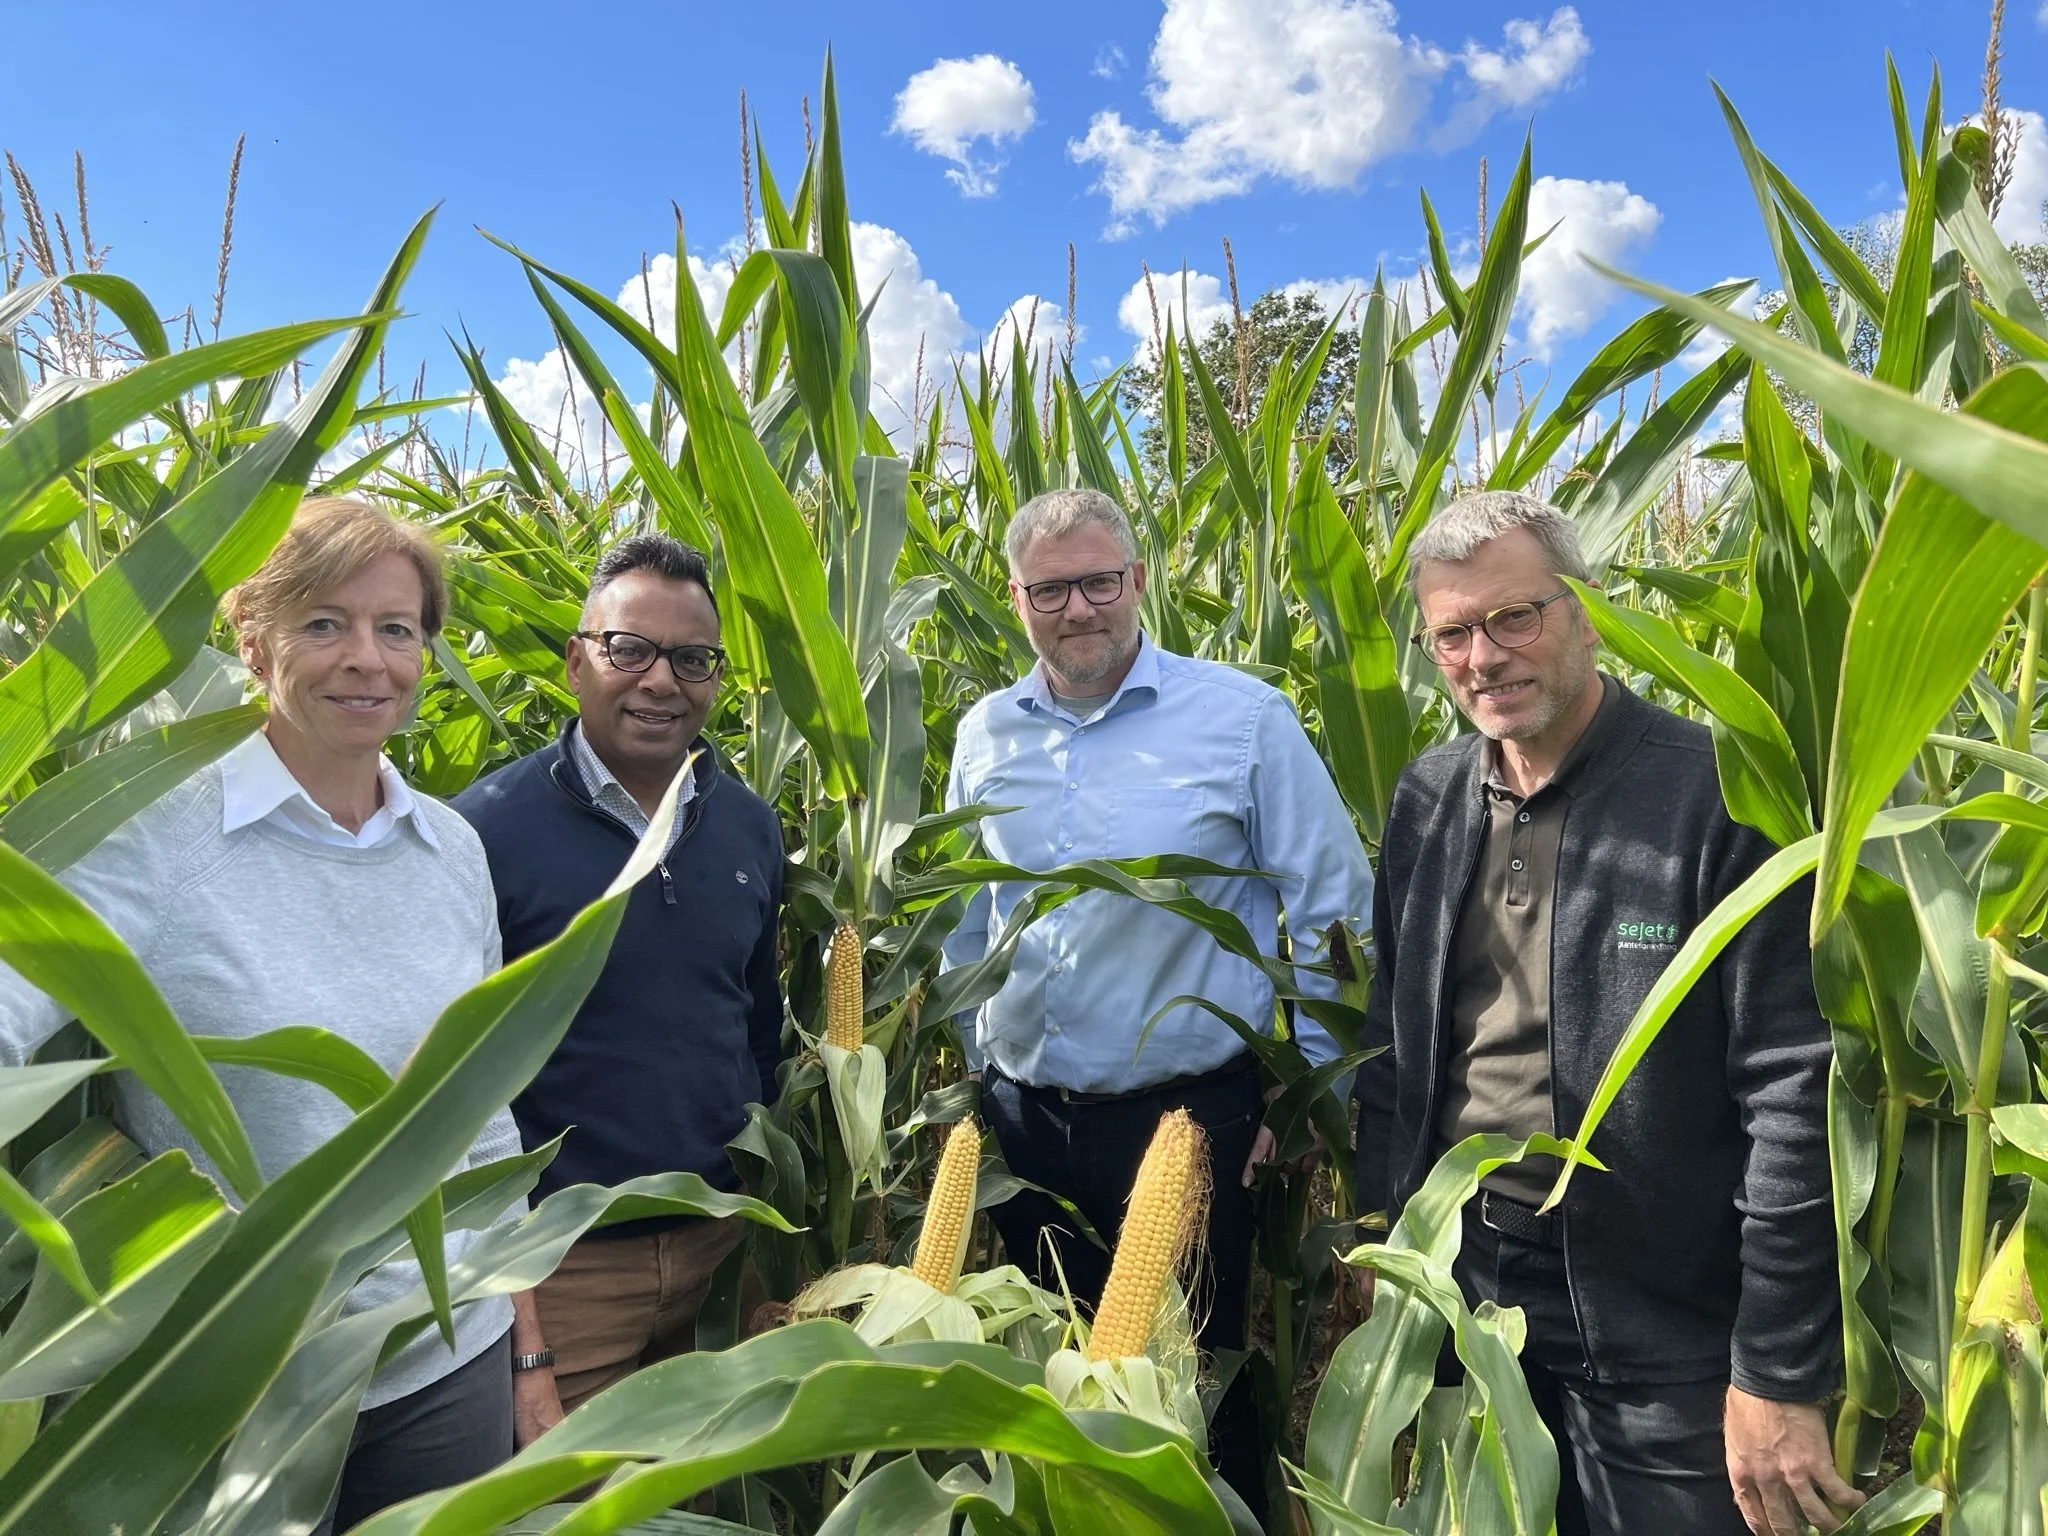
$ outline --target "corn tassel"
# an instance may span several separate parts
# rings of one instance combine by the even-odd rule
[[[960,1276],[974,1216],[982,1138],[978,1127],[970,1117],[957,1123],[950,1132],[938,1164],[911,1273],[938,1291],[951,1294]]]
[[[1088,1358],[1098,1361],[1144,1355],[1168,1282],[1205,1224],[1209,1183],[1205,1136],[1184,1108],[1164,1115],[1147,1149],[1133,1190],[1087,1348]]]
[[[829,954],[827,978],[827,1025],[824,1039],[830,1044],[847,1051],[858,1051],[863,1044],[864,988],[862,969],[862,946],[858,928],[852,922],[842,922],[834,934]]]

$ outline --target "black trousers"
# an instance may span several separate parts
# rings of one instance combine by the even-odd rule
[[[1017,1083],[990,1068],[984,1075],[982,1113],[1012,1173],[1069,1199],[1107,1243],[1114,1244],[1140,1163],[1161,1115],[1185,1107],[1209,1138],[1213,1184],[1202,1272],[1189,1296],[1205,1350],[1244,1348],[1254,1232],[1254,1205],[1240,1178],[1263,1114],[1261,1079],[1253,1058],[1182,1086],[1100,1103],[1067,1103],[1056,1092]],[[1023,1190],[989,1211],[1012,1261],[1047,1289],[1056,1289],[1061,1271],[1076,1301],[1089,1307],[1100,1299],[1111,1256],[1078,1234],[1067,1212],[1042,1194]],[[1240,1371],[1215,1413],[1211,1452],[1218,1471],[1255,1512],[1264,1508],[1263,1476],[1250,1378]]]
[[[1563,1249],[1501,1233],[1482,1221],[1477,1197],[1465,1209],[1463,1244],[1455,1271],[1469,1305],[1484,1299],[1524,1309],[1528,1337],[1520,1360],[1536,1407],[1557,1445],[1560,1471],[1557,1536],[1748,1536],[1726,1472],[1722,1422],[1727,1380],[1625,1384],[1592,1380],[1569,1294]],[[1438,1381],[1457,1382],[1461,1369],[1447,1339]]]
[[[415,1392],[359,1414],[343,1474],[325,1522],[315,1529],[315,1536],[344,1532],[382,1509],[425,1493],[459,1484],[493,1470],[513,1454],[513,1412],[509,1332],[464,1365]]]

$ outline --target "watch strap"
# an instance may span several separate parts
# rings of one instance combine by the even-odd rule
[[[555,1356],[551,1346],[534,1353],[513,1355],[511,1364],[514,1372],[524,1372],[552,1366],[555,1360]]]

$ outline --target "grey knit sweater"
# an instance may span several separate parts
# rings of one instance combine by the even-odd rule
[[[224,834],[221,770],[216,763],[164,797],[63,873],[62,879],[120,935],[144,965],[178,1018],[194,1033],[246,1037],[288,1024],[315,1024],[347,1037],[395,1074],[446,1004],[500,965],[495,903],[481,846],[465,821],[435,800],[417,797],[440,845],[433,848],[408,825],[375,849],[320,845],[261,821]],[[249,1132],[265,1178],[273,1178],[347,1126],[352,1114],[323,1088],[252,1069],[226,1067],[218,1075]],[[429,1328],[376,1376],[363,1402],[365,1409],[410,1394],[466,1362],[506,1332],[511,1323],[510,1301],[498,1296],[458,1311],[455,1353]],[[0,964],[0,1064],[19,1065],[69,1017],[64,1009]],[[114,1076],[117,1120],[148,1155],[183,1146],[205,1171],[219,1175],[163,1103],[124,1072]],[[409,1260],[380,1267],[357,1286],[346,1306],[353,1313],[394,1299],[420,1284],[418,1267]],[[520,1152],[510,1115],[500,1110],[470,1148],[469,1167]],[[477,1234],[451,1231],[445,1247],[452,1262]]]

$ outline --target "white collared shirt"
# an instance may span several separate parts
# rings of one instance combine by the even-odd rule
[[[379,847],[397,835],[402,824],[409,824],[428,847],[440,846],[428,819],[418,813],[418,800],[387,757],[377,761],[383,802],[357,832],[350,832],[315,802],[282,761],[264,731],[258,729],[221,758],[224,834],[261,821],[298,836],[327,845],[365,849]]]

